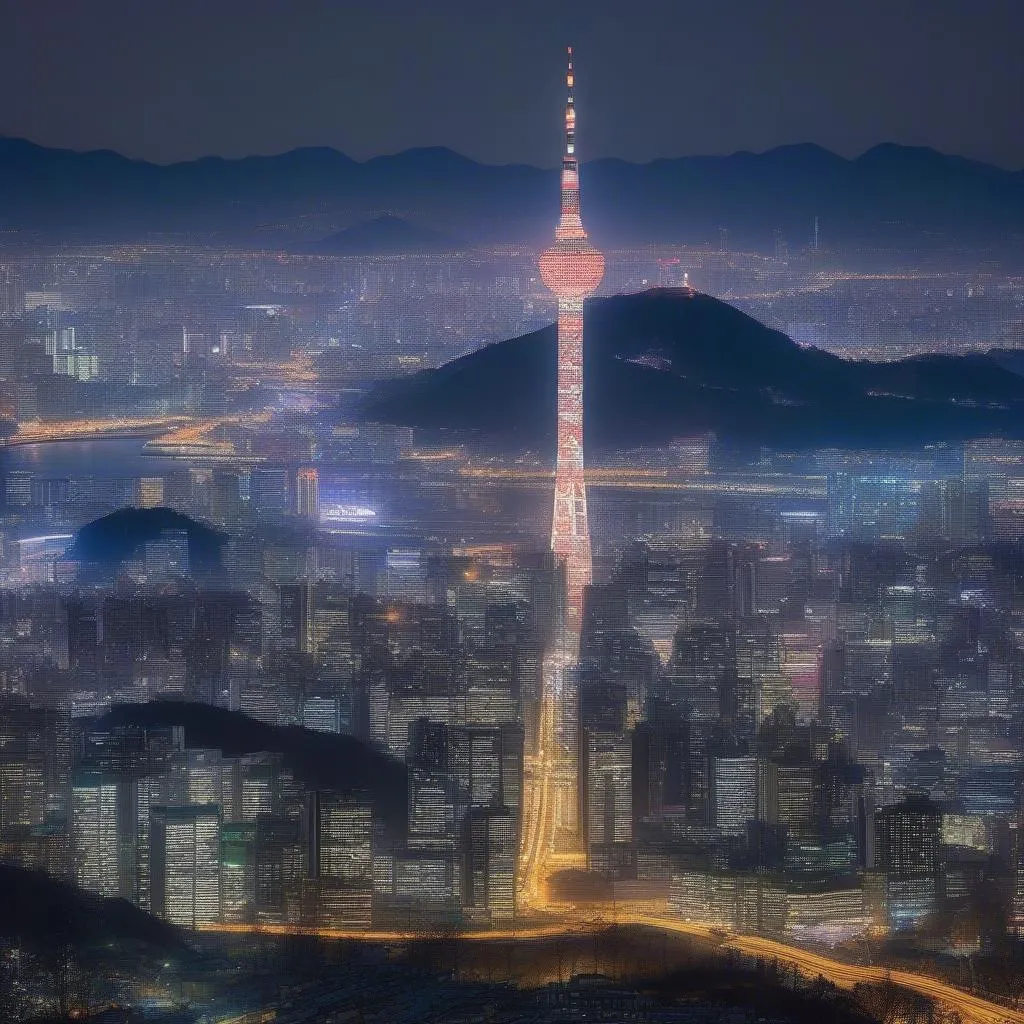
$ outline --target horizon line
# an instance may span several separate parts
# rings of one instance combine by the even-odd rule
[[[559,163],[546,166],[520,161],[493,163],[478,160],[446,145],[413,146],[360,158],[352,157],[343,150],[331,145],[305,145],[272,152],[255,152],[240,156],[205,155],[166,162],[131,156],[110,147],[81,148],[48,145],[23,136],[0,134],[0,143],[20,143],[42,151],[83,156],[108,155],[135,164],[161,168],[167,168],[206,163],[236,164],[250,161],[278,159],[300,153],[322,152],[335,154],[354,164],[362,166],[415,153],[443,153],[483,168],[519,168],[553,173],[558,171]],[[1024,168],[1009,167],[937,149],[932,146],[883,141],[874,144],[853,156],[846,156],[816,142],[805,141],[779,144],[762,149],[740,149],[718,153],[698,152],[673,156],[657,156],[647,160],[633,160],[616,156],[597,156],[580,162],[583,166],[596,163],[617,163],[640,167],[691,160],[722,160],[740,157],[761,157],[786,150],[804,150],[820,152],[845,163],[854,163],[879,150],[893,149],[909,152],[920,152],[1012,175],[1024,173]]]

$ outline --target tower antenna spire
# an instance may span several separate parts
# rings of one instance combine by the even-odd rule
[[[574,159],[575,145],[575,119],[573,55],[572,46],[567,46],[567,73],[566,77],[567,95],[566,120],[566,156]]]

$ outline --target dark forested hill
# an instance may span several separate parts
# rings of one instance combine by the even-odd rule
[[[204,704],[176,702],[114,705],[101,720],[100,726],[133,725],[150,728],[172,726],[183,726],[187,746],[219,749],[229,758],[263,751],[283,754],[284,763],[306,787],[331,789],[368,795],[385,823],[396,833],[404,831],[407,806],[407,775],[405,765],[349,736],[317,732],[299,727],[281,727],[268,724],[239,713]]]
[[[925,356],[885,363],[846,360],[817,349],[801,346],[732,307],[709,296],[673,289],[656,289],[644,293],[589,301],[585,313],[585,415],[587,444],[593,451],[663,443],[677,436],[710,431],[737,442],[805,447],[836,444],[895,445],[960,439],[994,433],[1024,437],[1024,378],[993,356]],[[553,326],[487,347],[444,366],[384,384],[369,396],[362,409],[365,419],[425,427],[465,429],[523,447],[552,448],[555,424],[556,333]]]

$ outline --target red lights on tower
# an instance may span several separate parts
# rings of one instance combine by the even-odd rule
[[[582,299],[594,292],[604,277],[604,256],[584,239],[561,242],[543,252],[539,259],[540,275],[546,286],[561,299]]]

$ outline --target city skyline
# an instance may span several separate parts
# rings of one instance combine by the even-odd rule
[[[711,125],[728,133],[819,123],[851,146],[859,123],[879,132],[915,112],[917,128],[993,145],[1005,117],[1015,10],[935,0],[927,27],[909,5],[753,4],[695,11],[666,4],[432,5],[246,4],[152,6],[97,0],[115,19],[101,46],[76,7],[35,35],[32,9],[12,11],[9,28],[43,59],[0,66],[31,86],[6,113],[49,131],[69,122],[47,103],[74,80],[82,137],[98,127],[172,152],[212,137],[223,147],[344,122],[370,139],[450,130],[491,149],[558,147],[560,168],[486,167],[435,148],[359,163],[322,149],[265,160],[162,166],[0,140],[0,1018],[13,1024],[446,1024],[614,1024],[625,1019],[652,1024],[1024,1024],[1024,177],[989,166],[892,144],[848,162],[809,144],[718,160],[580,161],[593,147],[664,152]],[[242,80],[251,86],[225,128],[221,105]]]

